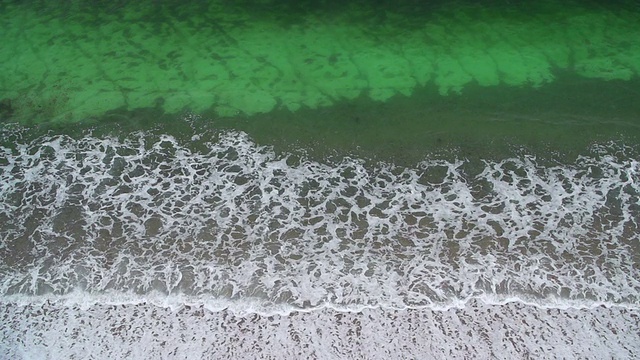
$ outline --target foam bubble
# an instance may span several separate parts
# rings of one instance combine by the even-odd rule
[[[256,304],[252,311],[268,313],[269,309],[333,307],[343,309],[429,307],[442,308],[488,295],[500,299],[516,298],[542,306],[562,301],[637,306],[640,281],[638,252],[639,180],[640,163],[613,145],[596,147],[572,163],[547,164],[530,155],[483,163],[479,169],[469,160],[426,160],[413,168],[384,163],[368,164],[359,159],[345,158],[334,164],[303,160],[294,162],[252,142],[244,132],[226,132],[206,145],[206,151],[196,151],[171,136],[140,133],[127,138],[47,136],[0,148],[6,161],[0,164],[0,228],[2,259],[0,266],[0,292],[5,296],[54,294],[61,296],[77,291],[98,296],[102,294],[132,294],[143,297],[154,292],[204,301]]]

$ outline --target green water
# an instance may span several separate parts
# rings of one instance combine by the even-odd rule
[[[453,150],[461,156],[491,157],[517,147],[545,153],[578,151],[591,143],[622,139],[635,144],[640,134],[640,14],[631,1],[602,4],[591,2],[487,2],[481,5],[468,2],[426,4],[407,0],[398,2],[268,1],[214,1],[183,4],[168,1],[102,2],[73,1],[63,3],[3,1],[0,6],[0,121],[67,131],[95,127],[107,129],[115,124],[122,131],[148,129],[160,123],[175,132],[185,131],[181,120],[187,113],[209,128],[238,129],[248,132],[256,141],[284,150],[302,147],[323,158],[338,153],[416,161],[427,153]]]

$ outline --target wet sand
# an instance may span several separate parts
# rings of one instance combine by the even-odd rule
[[[83,309],[53,303],[23,306],[4,302],[0,306],[0,356],[8,359],[81,358],[104,359],[218,359],[222,358],[251,359],[297,358],[302,359],[431,359],[578,359],[632,359],[640,356],[640,310],[634,309],[597,307],[590,309],[543,309],[518,303],[491,306],[474,301],[461,309],[438,310],[426,309],[393,310],[367,309],[358,313],[341,312],[330,309],[293,313],[287,316],[235,315],[228,310],[213,312],[198,306],[173,310],[148,304],[128,305],[100,305]]]

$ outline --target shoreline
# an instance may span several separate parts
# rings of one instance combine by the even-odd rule
[[[501,359],[552,358],[560,357],[571,358],[632,358],[640,353],[640,335],[627,330],[640,327],[640,310],[600,307],[588,310],[540,309],[521,304],[485,305],[475,302],[466,308],[443,311],[366,309],[358,313],[343,313],[328,309],[310,313],[296,313],[289,316],[234,315],[228,311],[208,312],[201,308],[183,308],[178,311],[146,305],[95,306],[87,309],[57,307],[51,304],[41,306],[15,307],[0,305],[0,316],[8,320],[1,327],[0,353],[13,358],[72,358],[90,353],[95,359],[144,358],[153,357],[171,359],[236,357],[267,358],[294,356],[316,359],[328,359],[344,357],[373,359],[423,357],[441,358],[492,357]]]

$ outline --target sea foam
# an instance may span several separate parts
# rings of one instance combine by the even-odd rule
[[[570,309],[541,309],[514,302],[494,307],[475,300],[463,308],[440,311],[425,309],[390,310],[378,309],[364,309],[358,313],[334,311],[330,309],[293,313],[285,316],[252,314],[237,315],[226,311],[211,312],[201,307],[183,307],[176,310],[145,304],[115,306],[99,304],[86,308],[51,303],[17,306],[0,302],[0,357],[15,359],[157,359],[279,358],[330,359],[358,358],[367,359],[441,358],[454,359],[483,358],[508,359],[605,358],[634,359],[640,351],[638,332],[628,330],[638,328],[639,311],[617,307],[586,310]]]
[[[252,304],[252,311],[265,314],[327,307],[358,311],[368,308],[406,309],[427,307],[444,309],[476,299],[517,300],[540,306],[588,306],[603,304],[637,307],[640,284],[638,249],[639,189],[640,163],[618,145],[598,145],[570,163],[552,163],[529,154],[499,160],[429,159],[410,167],[346,157],[332,164],[295,158],[255,144],[245,133],[223,132],[197,150],[172,136],[138,133],[126,139],[86,136],[78,139],[56,134],[0,147],[4,160],[0,165],[0,251],[0,292],[5,299],[26,295],[34,299],[48,296],[67,297],[76,292],[93,296],[136,296],[142,300],[154,293],[194,304]]]

